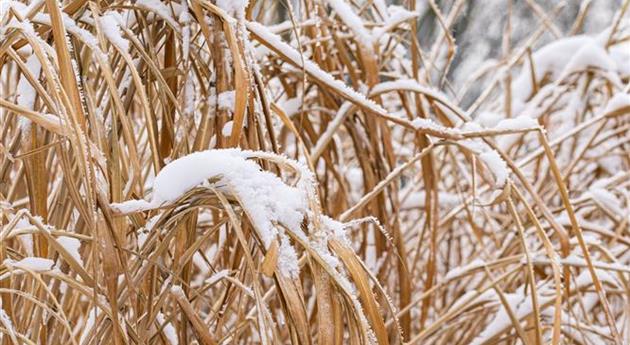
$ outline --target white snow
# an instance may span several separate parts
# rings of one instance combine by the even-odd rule
[[[258,232],[264,244],[267,248],[278,235],[282,236],[284,231],[273,223],[280,223],[299,236],[304,236],[301,227],[308,205],[305,186],[299,184],[295,187],[288,185],[271,172],[261,170],[260,166],[247,158],[259,155],[267,155],[267,153],[257,153],[250,151],[241,151],[237,149],[223,149],[197,152],[171,162],[160,171],[153,183],[153,193],[151,202],[133,200],[111,206],[120,210],[131,211],[134,206],[139,206],[141,210],[171,203],[191,189],[204,183],[209,179],[216,179],[215,187],[222,191],[235,194]],[[281,255],[279,266],[285,268],[284,273],[290,274],[298,271],[296,257],[294,252],[286,240],[281,241]]]
[[[222,9],[229,14],[236,17],[238,19],[244,19],[244,12],[247,6],[248,6],[249,0],[217,0],[216,3],[217,6]]]
[[[16,261],[9,259],[4,260],[3,264],[8,267],[15,269],[19,269],[28,270],[36,272],[43,272],[50,271],[54,265],[54,261],[45,258],[37,257],[26,257],[19,261]]]
[[[505,185],[508,175],[508,169],[506,164],[497,151],[493,150],[489,150],[482,153],[478,156],[485,164],[490,170],[493,174],[495,178],[495,182],[498,187],[501,187]]]
[[[231,135],[233,126],[233,121],[231,120],[224,124],[221,132],[224,137],[227,137]]]
[[[344,102],[339,108],[335,116],[328,124],[323,134],[321,135],[311,151],[312,156],[316,158],[321,154],[330,140],[333,134],[341,125],[349,113],[349,111],[352,107],[352,103],[348,102]]]
[[[79,251],[81,244],[79,240],[73,237],[65,236],[59,236],[56,240],[79,264],[83,266],[83,261],[80,255]]]
[[[180,16],[181,6],[174,6],[172,7],[174,11],[171,10],[171,5],[179,5],[174,3],[171,3],[167,6],[165,2],[158,0],[137,0],[136,5],[140,7],[144,8],[155,13],[160,17],[166,21],[172,28],[177,29],[180,27],[178,22],[173,16],[173,11],[176,16]]]
[[[100,18],[101,28],[104,34],[109,41],[115,46],[119,49],[125,52],[129,51],[129,41],[122,36],[121,28],[123,20],[119,13],[114,11],[108,11]]]
[[[289,99],[279,102],[279,105],[283,110],[288,117],[292,117],[293,116],[299,112],[302,105],[302,98],[300,97],[296,97]]]
[[[218,97],[217,104],[219,109],[223,109],[232,112],[234,111],[235,103],[235,92],[236,91],[232,90],[230,91],[226,91],[219,94]]]
[[[487,111],[483,111],[479,113],[479,114],[475,119],[474,121],[484,127],[488,128],[495,127],[503,118],[501,115],[494,112]]]
[[[455,135],[462,134],[459,130],[455,128],[444,127],[438,124],[431,119],[417,118],[412,121],[413,126],[418,129],[431,129],[435,131],[440,131],[445,133],[449,133]]]
[[[561,71],[571,59],[574,54],[587,42],[592,41],[592,39],[586,36],[573,36],[566,38],[557,40],[552,42],[538,50],[531,56],[534,63],[535,80],[539,83],[545,75],[549,73],[552,75],[552,79],[556,79]],[[517,100],[524,101],[529,98],[533,90],[533,86],[531,78],[531,68],[528,58],[525,62],[519,75],[514,81],[511,88],[514,96]]]
[[[7,314],[2,307],[2,305],[0,302],[0,324],[11,333],[14,334],[15,332],[15,328],[13,327],[13,323],[10,318]]]
[[[89,312],[88,317],[84,325],[83,326],[83,331],[81,334],[80,341],[79,341],[82,345],[87,338],[95,324],[98,317],[102,312],[99,308],[95,307]]]
[[[522,115],[514,118],[509,118],[501,120],[494,128],[496,130],[520,130],[534,128],[538,127],[537,121],[527,116]]]
[[[457,106],[454,102],[451,102],[445,94],[433,88],[422,85],[417,81],[413,79],[398,79],[398,80],[382,82],[374,86],[371,90],[370,95],[379,94],[392,91],[405,90],[421,93],[430,97],[445,105],[452,107],[459,113],[465,116],[467,116],[464,111]]]
[[[584,44],[571,58],[561,74],[561,76],[565,76],[571,73],[581,71],[587,68],[597,68],[605,71],[616,70],[616,63],[610,58],[608,53],[601,44],[597,44],[594,40],[587,40]]]
[[[143,211],[151,209],[153,205],[145,200],[139,199],[141,200],[129,200],[122,203],[113,203],[110,205],[112,208],[120,213],[125,214],[134,212]]]
[[[619,215],[627,214],[624,210],[621,202],[614,194],[607,190],[602,188],[590,188],[588,193],[593,199],[595,201],[610,211],[614,214]]]
[[[158,312],[157,316],[156,314],[156,319],[161,326],[164,325],[162,329],[163,330],[164,334],[171,345],[177,345],[179,344],[176,330],[170,322],[166,324],[165,323],[165,319],[164,315],[160,312]]]
[[[205,280],[205,283],[209,285],[213,285],[217,282],[221,280],[229,275],[230,271],[226,269],[225,269],[215,273],[211,276]]]
[[[630,107],[630,94],[629,94],[622,92],[616,92],[613,97],[609,100],[605,109],[605,113],[610,113],[625,107]]]
[[[589,67],[595,68],[605,71],[613,71],[622,70],[628,63],[619,58],[619,53],[613,54],[605,50],[605,44],[607,40],[607,30],[595,36],[580,35],[567,37],[553,41],[534,52],[532,56],[536,83],[540,83],[545,76],[549,76],[552,81],[563,79],[571,73],[583,70]],[[522,104],[531,96],[533,90],[531,67],[529,59],[525,59],[521,72],[514,80],[511,87],[514,96],[513,103]]]
[[[62,18],[66,31],[71,34],[75,36],[84,43],[91,49],[96,53],[103,57],[104,55],[99,46],[98,39],[89,31],[78,26],[75,20],[66,13],[62,11]],[[50,26],[52,23],[50,17],[50,15],[42,13],[36,13],[33,18],[33,22],[40,23]]]
[[[451,280],[460,276],[465,273],[478,269],[482,267],[486,264],[483,260],[479,259],[475,259],[467,265],[456,267],[452,269],[446,274],[445,279],[447,280]]]
[[[414,18],[418,17],[418,13],[414,11],[410,11],[401,6],[394,5],[390,5],[387,9],[389,15],[384,22],[382,27],[376,28],[373,31],[373,35],[375,39],[381,38],[385,33],[391,30],[402,23]]]
[[[372,33],[366,28],[362,20],[345,0],[327,0],[327,3],[333,8],[335,12],[341,19],[353,32],[355,34],[358,41],[367,48],[371,48],[373,41]]]
[[[22,106],[26,107],[33,110],[36,92],[28,80],[23,75],[18,82],[17,91],[17,103]],[[39,78],[41,71],[41,65],[37,56],[34,54],[28,58],[26,62],[26,66],[29,71],[35,79]]]

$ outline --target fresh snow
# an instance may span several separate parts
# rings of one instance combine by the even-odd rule
[[[498,130],[520,130],[534,128],[538,127],[537,121],[527,116],[519,116],[515,118],[509,118],[501,120],[500,122],[496,124],[493,129]]]
[[[177,30],[180,27],[178,22],[173,16],[170,6],[176,4],[172,3],[169,5],[167,5],[163,2],[159,0],[137,0],[136,3],[137,6],[142,7],[150,11],[155,13],[169,24],[173,28]],[[175,16],[179,16],[180,6],[173,6]]]
[[[356,36],[358,41],[367,48],[371,48],[373,41],[372,33],[366,28],[362,20],[345,0],[327,0],[327,3],[333,8],[335,12],[347,26],[351,29]]]
[[[622,92],[616,92],[613,97],[609,100],[605,109],[605,113],[610,113],[625,107],[630,107],[630,94],[629,94]]]
[[[163,324],[162,332],[163,330],[164,334],[171,345],[178,345],[179,343],[177,333],[175,329],[172,324],[173,323],[166,323],[166,321],[164,316],[160,311],[156,316],[156,321],[162,326]]]
[[[456,267],[452,269],[446,274],[445,279],[447,280],[451,280],[460,277],[461,275],[474,270],[477,269],[484,267],[484,265],[486,265],[485,261],[484,261],[480,259],[476,259],[466,265],[457,267]]]
[[[500,187],[504,186],[506,182],[508,175],[508,169],[506,164],[497,151],[493,150],[489,150],[480,154],[479,157],[485,164],[490,170],[493,174],[495,178],[496,185]]]
[[[588,193],[592,198],[595,201],[614,214],[619,215],[627,214],[628,212],[624,210],[621,202],[614,194],[607,190],[602,188],[590,188]]]
[[[36,272],[43,272],[50,271],[54,265],[54,261],[46,258],[36,257],[26,257],[19,261],[16,261],[9,259],[4,260],[3,264],[8,267],[16,269],[30,270]]]
[[[226,269],[225,269],[215,273],[211,276],[205,280],[205,283],[209,285],[213,285],[217,282],[221,280],[229,275],[230,271]]]
[[[606,71],[611,71],[616,69],[615,61],[610,58],[608,53],[601,44],[597,44],[594,40],[587,40],[581,48],[571,58],[561,74],[561,78],[572,73],[581,71],[587,68],[597,68]]]
[[[56,240],[79,264],[83,266],[83,261],[80,255],[79,251],[81,244],[79,240],[73,237],[65,236],[59,236]]]
[[[230,91],[226,91],[219,94],[218,97],[217,104],[219,109],[227,110],[231,112],[234,112],[235,100],[235,92],[236,91],[232,90]]]
[[[29,109],[34,109],[34,107],[36,92],[26,77],[22,76],[18,82],[17,91],[17,104],[25,107]],[[33,76],[33,78],[38,79],[41,72],[41,65],[36,55],[34,54],[27,59],[26,64],[29,71]]]
[[[2,307],[2,303],[0,300],[0,323],[8,332],[12,337],[16,332],[12,321],[8,315]]]
[[[423,129],[428,128],[437,131],[441,131],[445,133],[449,133],[455,135],[462,134],[459,130],[455,128],[450,128],[441,126],[431,119],[417,118],[412,121],[413,126],[418,129]]]
[[[299,112],[302,105],[302,98],[300,97],[296,97],[289,99],[281,101],[280,101],[278,105],[280,106],[288,117],[291,117],[295,115]]]
[[[389,14],[382,26],[373,30],[373,35],[375,39],[381,38],[384,34],[402,23],[419,16],[418,12],[408,10],[401,6],[394,5],[390,5],[387,10]]]
[[[280,223],[299,236],[304,237],[301,227],[308,205],[305,188],[289,186],[273,173],[261,170],[260,166],[248,158],[255,156],[254,152],[235,149],[223,149],[197,152],[178,159],[165,166],[156,177],[153,184],[153,193],[151,202],[132,200],[124,203],[111,205],[116,209],[131,212],[135,206],[142,210],[171,203],[191,189],[204,183],[211,178],[216,179],[215,188],[222,191],[235,194],[258,231],[264,244],[267,248],[279,234],[282,240],[280,249],[281,255],[279,266],[285,268],[284,272],[290,274],[297,272],[297,262],[294,250],[287,241],[282,238],[284,231],[273,224]]]
[[[230,121],[226,122],[223,126],[221,133],[224,137],[228,137],[230,136],[232,132],[233,122],[231,119]]]
[[[119,13],[114,11],[109,11],[104,14],[100,19],[101,23],[101,28],[104,34],[109,41],[115,46],[119,49],[125,52],[129,51],[129,42],[127,39],[123,38],[121,28],[123,20]]]
[[[217,0],[216,3],[217,6],[222,9],[230,15],[234,16],[238,19],[244,19],[244,12],[247,6],[248,6],[249,0]]]

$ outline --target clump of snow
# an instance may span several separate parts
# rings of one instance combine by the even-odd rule
[[[179,28],[179,23],[173,17],[170,5],[176,5],[175,3],[171,3],[168,7],[165,2],[157,0],[137,0],[136,5],[144,8],[155,13],[160,17],[166,21],[170,26],[176,29]],[[172,6],[175,11],[174,15],[179,15],[178,11],[182,11],[180,6]]]
[[[616,59],[614,54],[606,50],[607,30],[596,36],[579,35],[556,40],[542,47],[532,54],[534,76],[536,83],[540,83],[547,75],[551,81],[565,78],[571,73],[583,70],[590,67],[613,72],[623,69],[623,65],[627,65],[627,61]],[[514,96],[513,103],[523,104],[533,93],[532,72],[532,67],[529,60],[525,59],[521,72],[512,84],[511,88]]]
[[[11,320],[4,310],[5,309],[0,308],[0,320],[4,328],[9,330],[10,332],[14,333],[15,331],[13,327],[13,324]]]
[[[501,115],[494,112],[487,111],[483,111],[479,113],[479,115],[475,118],[475,122],[483,126],[488,128],[495,127],[503,118]]]
[[[609,100],[605,109],[605,113],[609,113],[625,107],[630,107],[630,95],[624,92],[616,92],[613,97]]]
[[[45,258],[37,257],[26,257],[19,261],[15,261],[11,259],[7,259],[3,261],[3,264],[8,267],[15,269],[19,269],[28,270],[36,272],[43,272],[50,271],[54,265],[54,261]]]
[[[81,244],[79,240],[73,237],[65,236],[59,236],[56,240],[79,264],[83,266],[83,261],[80,255],[79,251]]]
[[[154,206],[145,200],[139,199],[141,200],[129,200],[122,203],[115,203],[111,204],[111,207],[118,212],[123,214],[147,210],[152,208]]]
[[[233,126],[233,121],[230,120],[224,124],[221,132],[223,136],[227,137],[231,135]]]
[[[460,276],[465,273],[469,272],[476,269],[482,268],[486,264],[483,260],[479,259],[475,259],[467,265],[456,267],[452,269],[446,274],[445,279],[447,280],[451,280]]]
[[[288,117],[291,117],[298,113],[302,104],[302,100],[301,97],[296,97],[294,98],[288,99],[280,102],[279,106],[280,106]]]
[[[34,109],[35,98],[37,94],[33,87],[25,76],[22,76],[19,80],[17,88],[17,104],[30,109]],[[39,78],[40,73],[42,68],[38,58],[34,53],[28,58],[26,62],[26,66],[35,79]]]
[[[355,34],[358,41],[367,48],[371,48],[374,40],[370,31],[365,26],[362,19],[358,16],[349,4],[344,0],[327,0],[327,2],[341,19],[353,32]]]
[[[394,5],[390,5],[387,9],[389,15],[384,22],[382,27],[374,29],[373,32],[374,37],[378,39],[384,34],[394,28],[400,24],[405,22],[411,19],[418,17],[419,13],[414,11],[410,11],[401,6]]]
[[[217,0],[216,3],[217,6],[222,9],[229,14],[236,17],[238,19],[244,19],[244,12],[249,3],[249,0]]]
[[[458,129],[454,128],[443,127],[430,119],[421,118],[417,118],[412,121],[412,125],[417,129],[430,129],[436,131],[447,133],[453,135],[458,135],[462,133]]]
[[[619,200],[614,194],[607,190],[602,188],[590,188],[588,193],[592,198],[595,201],[601,205],[606,209],[611,211],[613,214],[622,215],[628,213],[624,211],[622,204]]]
[[[597,44],[594,40],[587,40],[584,44],[569,61],[561,74],[563,77],[571,73],[583,70],[587,68],[597,68],[606,71],[615,70],[615,63],[609,56],[609,55],[601,44]]]
[[[166,324],[165,323],[165,319],[164,315],[160,312],[158,312],[157,316],[156,314],[156,319],[160,325],[163,325],[162,332],[163,330],[164,334],[171,345],[179,345],[177,333],[174,328],[173,326],[170,322]]]
[[[585,36],[574,36],[554,41],[538,50],[531,56],[534,63],[534,70],[536,82],[540,82],[546,74],[552,74],[552,79],[556,79],[561,71],[571,59],[574,54],[586,43],[593,40],[589,37]],[[512,92],[517,100],[524,101],[528,99],[533,91],[533,86],[531,78],[531,67],[530,62],[526,59],[520,74],[514,81],[512,85]]]
[[[500,130],[520,130],[539,127],[537,121],[527,116],[519,116],[515,118],[509,118],[501,120],[493,129]]]
[[[479,157],[491,171],[495,177],[495,181],[498,186],[504,186],[506,182],[508,175],[508,169],[506,164],[497,151],[493,150],[489,150],[480,154]]]
[[[197,152],[178,159],[165,166],[153,181],[153,193],[151,202],[133,200],[129,202],[111,205],[116,208],[131,211],[135,205],[143,209],[171,203],[191,189],[206,182],[209,178],[216,178],[215,187],[223,191],[235,194],[257,230],[264,244],[267,248],[277,236],[282,237],[280,261],[285,273],[294,273],[298,271],[296,256],[288,241],[283,239],[284,230],[274,224],[278,222],[299,236],[304,236],[300,226],[308,208],[307,195],[305,189],[287,185],[277,176],[270,172],[261,170],[259,165],[248,159],[255,154],[250,151],[241,151],[237,149],[224,149]]]
[[[0,300],[0,325],[2,325],[9,333],[13,337],[16,332],[12,321],[8,315],[2,307],[2,303]]]
[[[234,111],[235,101],[235,92],[236,91],[232,90],[231,91],[227,91],[223,92],[218,95],[217,104],[219,109],[223,109],[232,112]]]
[[[108,11],[100,18],[102,30],[107,39],[115,46],[119,49],[125,52],[129,51],[129,41],[123,38],[121,28],[123,21],[122,17],[118,12],[112,11]]]
[[[209,285],[212,285],[228,276],[230,272],[229,270],[225,269],[215,273],[211,276],[205,280],[205,283]]]

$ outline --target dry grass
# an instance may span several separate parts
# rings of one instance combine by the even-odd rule
[[[554,21],[562,6],[548,14],[528,0],[540,23],[521,44],[510,45],[510,25],[506,23],[502,57],[472,77],[456,91],[446,78],[457,49],[450,30],[465,6],[465,0],[443,9],[428,1],[441,32],[426,50],[418,43],[418,21],[410,16],[383,26],[381,1],[351,7],[366,25],[358,29],[346,15],[339,16],[323,1],[303,0],[301,14],[289,7],[289,20],[272,28],[299,53],[292,52],[259,24],[274,25],[286,1],[251,0],[244,13],[228,13],[207,0],[157,1],[162,7],[134,1],[33,1],[28,11],[15,6],[0,15],[0,258],[1,344],[402,344],[527,344],[630,344],[630,120],[630,105],[609,107],[612,96],[630,92],[629,75],[592,66],[560,76],[532,77],[526,108],[514,106],[513,78],[523,65],[537,68],[533,55],[544,32],[559,33]],[[286,231],[299,256],[300,276],[282,275],[278,239],[267,246],[238,194],[214,184],[220,176],[187,192],[167,206],[125,213],[111,204],[150,197],[153,177],[170,161],[196,151],[230,147],[260,151],[251,158],[292,186],[311,178],[299,161],[313,172],[302,236]],[[461,125],[487,111],[513,118],[516,109],[538,120],[537,126],[491,129]],[[604,49],[627,46],[630,34],[626,0],[611,21]],[[510,173],[504,183],[481,154],[483,150],[500,154]],[[19,268],[15,262],[31,256],[52,259],[54,269]],[[482,93],[465,110],[457,99],[484,80]],[[362,30],[381,31],[385,39],[371,45],[360,35]],[[233,107],[222,107],[216,95],[235,89]],[[62,235],[80,240],[79,258],[62,242]],[[348,242],[333,233],[334,223],[324,214],[343,223]],[[577,33],[590,8],[586,0],[573,26]],[[115,39],[115,13],[120,14],[122,44]],[[381,83],[412,78],[418,83]],[[33,58],[42,66],[33,73]],[[431,118],[434,124],[413,120]]]

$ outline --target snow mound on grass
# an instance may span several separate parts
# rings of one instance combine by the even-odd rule
[[[214,180],[214,187],[221,191],[231,194],[236,197],[256,229],[265,247],[269,247],[275,239],[280,239],[280,253],[279,266],[284,273],[293,276],[298,272],[296,255],[282,227],[302,238],[306,237],[300,227],[308,211],[307,184],[302,181],[309,180],[309,176],[304,176],[307,172],[301,171],[301,182],[294,186],[288,185],[272,172],[262,170],[258,164],[248,159],[257,156],[255,152],[236,149],[221,149],[197,152],[178,159],[165,166],[156,177],[153,184],[153,193],[151,201],[134,200],[112,205],[117,210],[124,213],[140,211],[170,204],[195,187],[204,184],[210,179]]]

